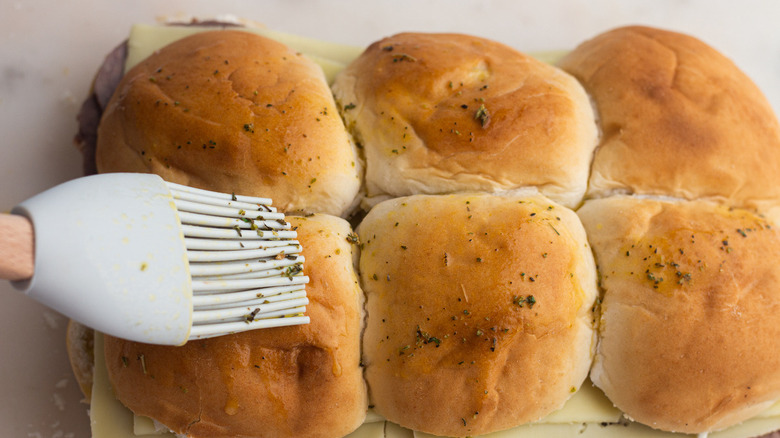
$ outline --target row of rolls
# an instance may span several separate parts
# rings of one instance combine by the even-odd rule
[[[759,88],[724,55],[691,35],[632,25],[597,34],[550,65],[498,42],[463,34],[401,33],[373,42],[329,84],[318,65],[281,43],[238,29],[222,29],[190,35],[155,52],[124,75],[100,112],[93,158],[97,172],[153,172],[167,180],[216,191],[270,197],[297,229],[306,262],[309,325],[261,330],[190,342],[178,348],[147,345],[105,336],[105,359],[117,399],[137,414],[151,417],[177,433],[195,437],[238,436],[340,437],[357,429],[369,409],[403,427],[442,436],[475,436],[534,422],[559,409],[584,384],[597,386],[628,419],[665,431],[700,433],[727,428],[755,415],[780,399],[780,232],[774,220],[780,199],[780,124]]]

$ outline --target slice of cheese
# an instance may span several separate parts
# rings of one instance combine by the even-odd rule
[[[138,415],[133,415],[133,429],[135,437],[142,436],[154,436],[158,437],[163,436],[174,436],[163,426],[156,423],[150,418]]]
[[[389,422],[385,422],[385,438],[414,438],[415,432],[404,428],[394,423]]]
[[[90,406],[90,415],[92,438],[137,438],[134,428],[134,414],[118,401],[114,395],[109,379],[104,357],[104,347],[102,334],[96,332],[94,339],[94,353],[95,361],[93,375],[93,385]],[[173,433],[167,436],[174,437]]]
[[[364,48],[360,47],[328,42],[275,31],[262,27],[254,27],[250,26],[234,28],[255,33],[276,40],[301,53],[320,65],[324,72],[328,83],[332,83],[335,76],[353,60],[363,52]],[[197,26],[168,26],[136,24],[131,29],[128,41],[128,53],[125,65],[125,72],[150,55],[161,48],[183,37],[199,32],[215,30],[215,27]],[[533,53],[528,54],[546,63],[554,64],[568,52],[559,50]]]
[[[573,437],[590,438],[737,438],[753,438],[780,429],[780,418],[756,418],[722,431],[699,435],[691,434],[681,434],[659,431],[637,423],[626,422],[617,424],[583,423],[559,424],[547,424],[541,423],[529,424],[508,430],[480,436],[479,438],[569,438]],[[423,433],[414,432],[414,438],[442,438]]]
[[[356,430],[344,438],[386,438],[385,429],[385,422],[383,421],[377,422],[365,423]]]
[[[587,379],[580,388],[566,403],[561,409],[550,414],[542,420],[544,423],[557,424],[584,423],[614,423],[620,421],[622,414],[607,398],[602,391],[597,388]]]
[[[258,27],[238,27],[234,29],[255,33],[276,40],[301,53],[320,65],[329,83],[333,81],[335,75],[362,52],[363,48],[333,43],[329,43],[270,30]],[[162,26],[139,24],[132,26],[128,41],[128,52],[125,64],[125,72],[150,55],[161,48],[177,40],[194,33],[218,29],[214,27],[196,26]]]

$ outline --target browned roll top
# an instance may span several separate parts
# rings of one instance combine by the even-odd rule
[[[584,194],[592,152],[596,142],[596,129],[590,104],[581,86],[569,74],[497,42],[472,36],[457,34],[402,33],[375,42],[336,78],[333,88],[347,123],[364,149],[367,162],[366,188],[368,196],[450,193],[468,191],[496,191],[535,186],[554,200],[570,207],[576,206]]]
[[[352,258],[352,245],[347,239],[351,231],[347,223],[335,217],[318,215],[311,217],[290,217],[289,221],[297,230],[307,264],[305,269],[310,281],[306,289],[310,304],[306,307],[312,323],[305,325],[258,330],[190,342],[181,347],[148,345],[105,336],[105,357],[110,379],[117,397],[135,413],[156,419],[176,433],[207,437],[265,436],[329,438],[346,435],[358,427],[365,418],[368,401],[360,363],[360,336],[363,321],[362,294],[358,285]]]
[[[588,192],[590,198],[608,196],[615,193],[631,193],[679,197],[684,199],[711,198],[728,205],[766,209],[780,200],[780,124],[767,100],[755,84],[730,60],[713,48],[689,35],[652,28],[635,26],[620,28],[601,34],[583,43],[558,64],[579,79],[594,101],[598,114],[602,137],[594,158]]]
[[[336,215],[346,214],[354,201],[361,183],[361,169],[354,146],[345,129],[322,71],[314,62],[280,43],[245,31],[223,30],[199,33],[179,40],[161,49],[131,69],[123,78],[104,112],[98,131],[96,159],[98,172],[154,172],[166,180],[222,192],[270,197],[281,210],[321,212]]]
[[[439,196],[418,195],[385,201],[372,209],[357,229],[363,240],[360,263],[361,282],[367,298],[367,322],[363,342],[365,374],[375,410],[389,420],[411,429],[447,436],[474,436],[505,429],[539,419],[557,409],[581,386],[590,366],[595,339],[593,305],[597,295],[595,266],[582,227],[573,212],[538,195],[513,195],[464,194]]]
[[[764,219],[746,210],[732,209],[706,201],[677,202],[618,197],[586,202],[579,212],[595,252],[604,294],[600,327],[600,341],[591,377],[616,406],[636,421],[664,430],[692,433],[716,430],[741,422],[765,409],[780,397],[780,270],[777,265],[780,231]]]

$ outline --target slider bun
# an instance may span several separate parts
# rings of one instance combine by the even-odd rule
[[[594,250],[604,291],[599,342],[591,377],[617,407],[632,419],[658,429],[677,432],[698,433],[722,429],[755,415],[780,397],[780,267],[777,262],[780,232],[762,218],[745,210],[731,209],[705,201],[664,201],[618,196],[588,202],[578,211]]]
[[[91,329],[73,320],[69,320],[66,331],[66,349],[71,367],[80,389],[85,398],[84,400],[88,403],[91,399],[94,371],[94,331]]]
[[[273,40],[239,30],[219,30],[195,34],[168,45],[134,67],[123,78],[104,112],[98,131],[96,158],[98,172],[146,172],[158,174],[166,180],[217,191],[269,197],[280,210],[289,212],[299,210],[344,215],[353,203],[360,186],[361,171],[354,146],[344,127],[321,69],[312,61]]]
[[[317,215],[309,217],[288,217],[289,222],[297,228],[306,261],[306,274],[311,278],[306,290],[310,303],[306,310],[312,322],[306,325],[258,330],[190,342],[180,347],[148,345],[105,336],[105,355],[110,381],[119,400],[135,413],[153,418],[177,433],[193,437],[239,436],[244,437],[341,437],[355,430],[364,420],[367,409],[367,395],[360,365],[360,336],[363,318],[363,295],[358,285],[348,236],[351,230],[346,221],[332,216]]]
[[[623,27],[604,33],[582,44],[560,61],[559,66],[580,80],[595,102],[603,137],[594,159],[588,197],[601,197],[616,193],[648,194],[693,199],[707,197],[729,205],[763,208],[780,198],[780,126],[768,101],[755,84],[727,58],[708,45],[688,35],[644,27]]]
[[[473,436],[505,429],[539,419],[562,406],[587,376],[595,343],[592,307],[597,294],[595,266],[581,224],[573,212],[535,193],[496,195],[481,194],[417,195],[384,201],[371,210],[357,229],[363,246],[360,259],[361,281],[367,298],[367,320],[363,343],[365,374],[374,410],[389,420],[410,429],[446,436]],[[518,297],[534,296],[535,304],[518,301]]]
[[[589,167],[598,136],[591,105],[581,85],[573,78],[557,68],[520,53],[502,44],[473,36],[453,34],[402,33],[373,43],[335,79],[333,90],[348,126],[364,148],[367,168],[366,187],[368,197],[479,191],[493,192],[534,185],[552,199],[570,207],[577,205],[585,192]]]

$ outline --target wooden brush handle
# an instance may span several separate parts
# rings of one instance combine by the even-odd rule
[[[34,240],[33,227],[29,220],[22,216],[9,214],[0,214],[0,279],[15,281],[28,279],[32,277],[34,269]]]

